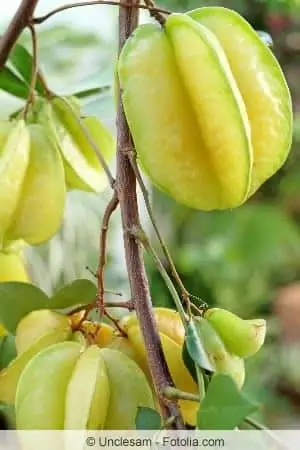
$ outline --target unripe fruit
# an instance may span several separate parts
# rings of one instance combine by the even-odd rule
[[[138,27],[124,45],[118,61],[118,73],[125,112],[140,163],[154,184],[181,203],[200,210],[226,209],[240,206],[272,175],[280,168],[286,159],[291,145],[293,119],[290,94],[283,74],[274,56],[244,19],[232,11],[221,8],[202,8],[187,14],[170,14],[167,18],[163,29],[155,24],[148,24]]]
[[[44,309],[42,310],[35,310],[25,316],[19,323],[16,330],[16,348],[19,355],[28,349],[44,336],[55,331],[65,330],[67,333],[71,333],[71,324],[68,317],[60,313],[53,311]]]
[[[229,311],[218,308],[214,308],[212,309],[208,309],[205,313],[205,317],[210,323],[222,339],[226,347],[229,352],[243,358],[246,358],[255,354],[262,346],[264,342],[266,334],[266,321],[262,319],[244,320]]]
[[[198,332],[206,352],[212,365],[215,369],[215,373],[230,375],[236,383],[239,388],[243,386],[245,378],[245,368],[244,361],[240,358],[234,355],[228,353],[222,340],[213,327],[205,318],[200,318],[196,320]]]
[[[29,161],[29,133],[25,124],[24,120],[19,120],[14,123],[10,124],[6,122],[0,122],[0,144],[1,148],[0,157],[0,245],[3,245],[4,236],[6,231],[9,226],[18,203],[23,187],[23,182]]]
[[[64,170],[61,156],[55,143],[49,127],[38,124],[30,124],[27,128],[30,135],[30,151],[29,164],[23,180],[22,190],[8,230],[5,236],[7,242],[19,240],[23,240],[32,245],[40,244],[51,238],[59,229],[62,222],[65,203],[65,195],[66,191]]]
[[[170,309],[161,307],[153,308],[153,312],[157,327],[159,331],[172,339],[180,345],[183,345],[185,337],[185,332],[183,324],[179,314],[177,311]],[[121,319],[120,324],[125,330],[132,326],[138,325],[138,320],[136,314],[128,315]]]
[[[104,360],[101,357],[101,352],[99,348],[94,345],[90,347],[79,356],[67,387],[65,409],[64,428],[73,430],[94,429],[102,429],[104,425],[110,397],[110,389],[109,382]],[[78,409],[78,402],[80,402],[80,406]]]
[[[80,344],[83,350],[85,350],[89,345],[89,344],[86,338],[82,332],[80,331],[75,331],[73,334],[72,332],[71,339],[69,339]]]
[[[15,400],[15,395],[18,382],[21,374],[31,359],[42,350],[54,344],[66,341],[70,336],[70,330],[63,329],[50,332],[42,337],[10,363],[9,366],[0,372],[0,401],[10,404],[13,404]]]
[[[65,408],[65,400],[69,381],[81,351],[81,347],[78,343],[72,342],[64,342],[49,347],[37,354],[27,365],[21,375],[17,389],[15,403],[16,420],[17,428],[23,430],[60,430],[64,428]]]

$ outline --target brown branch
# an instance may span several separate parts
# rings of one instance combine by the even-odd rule
[[[34,23],[39,25],[56,14],[73,8],[87,6],[103,5],[120,6],[120,2],[112,0],[97,0],[93,1],[89,1],[64,5],[53,10],[43,16],[38,17],[34,18]],[[123,3],[122,2],[122,6],[126,8],[137,8],[142,9],[149,10],[152,15],[156,13],[165,14],[172,14],[169,10],[164,9],[153,6],[148,6],[143,4],[125,3],[127,2]]]
[[[33,14],[39,0],[23,0],[20,5],[9,25],[5,33],[2,37],[0,41],[0,71],[4,66],[10,53],[23,30],[28,26],[31,21]]]
[[[139,226],[139,216],[136,189],[136,179],[126,149],[132,148],[132,139],[123,108],[120,88],[118,94],[117,139],[117,173],[116,186],[121,209],[124,244],[127,268],[132,298],[135,304],[135,308],[147,353],[149,366],[153,381],[159,400],[164,419],[174,416],[175,420],[172,426],[175,430],[184,428],[177,402],[164,397],[163,393],[166,388],[173,385],[172,379],[166,362],[154,318],[148,284],[140,245],[128,230]],[[120,7],[119,18],[119,50],[120,52],[125,42],[138,24],[138,8],[126,8]]]
[[[100,237],[100,251],[99,264],[97,272],[98,287],[97,294],[97,305],[99,309],[101,318],[104,313],[104,295],[105,291],[104,284],[104,269],[106,262],[106,250],[107,234],[110,220],[111,216],[117,207],[119,202],[117,194],[114,189],[113,195],[105,210],[102,222]]]

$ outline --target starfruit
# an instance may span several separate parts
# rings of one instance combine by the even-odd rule
[[[264,342],[266,334],[266,321],[263,319],[244,320],[231,312],[220,308],[214,308],[206,310],[205,317],[217,332],[223,341],[228,351],[240,357],[245,358],[254,355],[262,346]]]
[[[28,129],[30,136],[30,154],[29,163],[22,186],[22,190],[8,230],[5,237],[7,242],[12,241],[23,240],[32,245],[37,245],[51,238],[58,230],[62,224],[65,202],[65,191],[66,193],[64,170],[61,156],[51,135],[51,130],[47,127],[45,122],[43,126],[39,124],[32,124],[28,125]]]
[[[291,144],[292,128],[292,114],[290,94],[284,77],[278,63],[268,47],[262,42],[248,23],[237,14],[224,8],[205,8],[188,14],[172,14],[168,16],[163,28],[153,24],[148,24],[138,27],[124,45],[118,61],[118,74],[125,112],[141,166],[157,186],[182,204],[201,210],[225,209],[240,206],[268,178],[276,172],[286,159]]]
[[[245,365],[243,359],[235,355],[230,354],[227,350],[224,343],[211,324],[205,318],[197,318],[196,323],[197,329],[205,350],[211,363],[215,370],[215,374],[223,374],[230,375],[240,389],[243,386],[245,378]]]
[[[13,215],[18,203],[23,187],[23,182],[29,161],[29,155],[30,151],[29,144],[29,134],[25,124],[24,120],[19,120],[13,123],[2,121],[0,123],[0,245],[3,245],[4,235],[11,222]]]
[[[92,429],[105,429],[122,430],[135,428],[135,418],[139,407],[154,408],[151,390],[141,369],[129,358],[117,351],[109,349],[101,349],[93,345],[84,350],[77,342],[63,342],[47,348],[36,355],[28,364],[22,373],[18,384],[15,405],[17,428],[22,429],[40,430],[63,429],[77,430]]]
[[[115,141],[113,137],[100,120],[93,116],[81,117],[79,107],[73,98],[66,98],[54,97],[51,102],[54,114],[57,137],[64,163],[67,186],[69,190],[76,189],[92,192],[102,192],[107,185],[107,178],[96,151],[95,144],[108,164],[115,152]]]
[[[20,252],[16,253],[10,252],[0,252],[0,282],[14,281],[29,282],[29,277],[25,265],[24,258]]]

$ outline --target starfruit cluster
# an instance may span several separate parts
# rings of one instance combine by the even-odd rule
[[[23,318],[17,327],[16,336],[17,357],[0,374],[0,401],[15,405],[17,428],[22,429],[134,429],[138,406],[142,406],[159,409],[158,403],[148,365],[146,352],[136,314],[126,316],[120,320],[118,329],[104,323],[99,324],[84,319],[81,313],[68,317],[50,310],[41,310],[32,312]],[[254,354],[262,346],[265,335],[265,322],[261,320],[245,321],[225,310],[212,309],[207,311],[204,318],[197,318],[197,325],[200,338],[216,373],[222,373],[231,376],[241,389],[245,375],[244,358]],[[164,353],[174,384],[180,390],[197,395],[199,388],[186,367],[183,358],[183,348],[185,337],[185,331],[178,312],[163,308],[154,308],[154,314]],[[194,427],[199,406],[195,401],[179,400],[179,406],[185,422]]]
[[[146,376],[136,362],[120,351],[109,348],[101,348],[86,337],[84,332],[73,330],[71,318],[49,310],[33,311],[20,322],[16,332],[16,345],[18,354],[8,367],[0,372],[0,401],[14,405],[17,429],[43,430],[122,429],[134,429],[138,407],[155,408],[154,398]]]
[[[99,192],[105,187],[103,170],[94,148],[94,142],[100,148],[107,161],[114,153],[114,140],[110,133],[96,117],[89,116],[81,119],[80,106],[72,99],[54,97],[49,100],[37,100],[25,119],[19,118],[12,121],[0,121],[0,250],[17,254],[21,244],[38,245],[50,239],[60,228],[63,218],[67,190],[76,189]]]
[[[269,178],[283,165],[289,153],[292,137],[292,110],[290,94],[284,75],[274,55],[246,20],[234,11],[220,7],[206,7],[183,14],[172,14],[167,17],[164,26],[149,24],[139,26],[125,44],[119,58],[117,69],[125,112],[141,166],[155,185],[181,203],[199,210],[227,209],[237,207],[245,202]]]

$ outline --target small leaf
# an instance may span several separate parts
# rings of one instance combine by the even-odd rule
[[[214,372],[214,368],[213,368],[204,348],[196,327],[195,323],[192,319],[189,323],[186,334],[186,346],[190,356],[195,363],[205,370],[209,372]]]
[[[12,72],[9,68],[5,67],[0,71],[0,89],[18,98],[27,99],[28,95],[28,88],[25,83]]]
[[[144,407],[138,407],[138,409],[135,421],[137,431],[138,430],[160,430],[161,428],[161,418],[157,411],[154,410],[150,408]]]
[[[2,282],[0,285],[0,322],[2,323],[6,330],[14,334],[17,326],[20,320],[31,311],[46,308],[49,301],[47,296],[43,291],[33,284],[22,282]]]
[[[50,309],[65,309],[73,306],[80,305],[88,304],[94,301],[96,297],[97,290],[95,284],[89,280],[85,279],[78,279],[62,288],[50,299],[49,304]]]
[[[214,376],[209,384],[205,397],[201,404],[197,417],[197,423],[198,429],[207,430],[232,430],[241,424],[247,416],[255,411],[258,407],[258,405],[249,400],[243,393],[239,391],[235,383],[230,376],[219,374]]]
[[[10,53],[9,60],[13,66],[21,76],[28,86],[29,86],[31,82],[32,72],[32,56],[24,46],[20,44],[16,44],[12,52]],[[40,95],[44,95],[44,89],[42,84],[38,79],[36,85],[36,90]]]
[[[73,94],[75,96],[78,98],[85,98],[90,97],[94,95],[100,94],[110,89],[112,87],[109,85],[105,85],[107,86],[103,86],[82,90]]]
[[[196,370],[195,363],[191,357],[189,351],[188,351],[186,342],[185,340],[182,351],[182,356],[185,366],[188,370],[190,374],[196,383],[198,383]]]
[[[0,370],[7,367],[10,362],[17,356],[17,353],[15,343],[15,339],[13,335],[9,334],[0,337]]]

